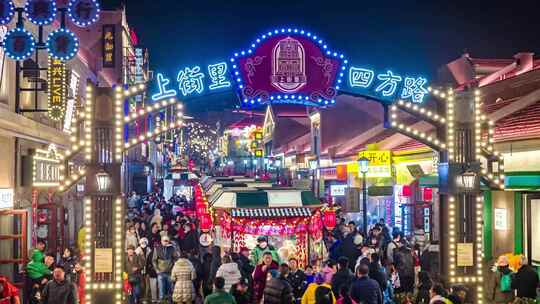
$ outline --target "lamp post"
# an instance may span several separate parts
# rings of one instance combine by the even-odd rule
[[[279,185],[280,174],[281,164],[281,160],[277,159],[276,161],[275,159],[276,175],[276,179]]]
[[[312,192],[315,193],[315,182],[317,166],[317,160],[315,159],[311,159],[313,160],[309,160],[309,166],[312,173]]]
[[[366,175],[368,171],[369,167],[369,159],[363,157],[358,160],[358,170],[362,175],[362,197],[363,219],[363,227],[364,237],[367,237],[367,227],[368,229],[367,220],[367,198],[366,179]]]
[[[473,171],[469,169],[466,170],[466,171],[461,174],[456,176],[456,186],[462,190],[464,192],[473,192],[476,188],[476,180],[477,174]]]
[[[247,166],[248,160],[246,159],[243,160],[244,168],[244,175],[247,175]]]
[[[252,164],[253,177],[254,176],[258,175],[257,174],[257,159],[253,159]]]

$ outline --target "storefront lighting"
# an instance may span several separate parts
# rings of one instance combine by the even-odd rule
[[[317,160],[315,159],[311,159],[313,160],[309,160],[309,166],[311,170],[316,170],[317,168]]]
[[[456,185],[463,190],[467,192],[472,192],[475,188],[476,182],[476,178],[477,174],[474,172],[468,169],[468,170],[461,174],[456,177]]]

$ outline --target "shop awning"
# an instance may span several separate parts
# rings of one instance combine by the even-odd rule
[[[525,189],[529,190],[536,189],[540,189],[540,172],[507,172],[505,178],[505,189]]]
[[[312,213],[310,208],[255,208],[243,208],[239,209],[231,209],[231,217],[238,217],[261,218],[265,218],[288,217],[304,217],[311,216]]]
[[[420,177],[419,180],[419,186],[424,187],[438,188],[439,184],[439,179],[438,175],[432,174],[434,175],[425,175]]]
[[[234,189],[226,188],[221,188],[210,197],[210,203],[212,207],[217,208],[285,208],[311,206],[316,206],[321,204],[311,191],[307,191],[296,189],[281,189],[277,188],[261,189],[246,188],[242,189],[238,188]]]

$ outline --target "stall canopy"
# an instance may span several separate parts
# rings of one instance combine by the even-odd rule
[[[222,188],[212,196],[209,201],[211,206],[214,208],[224,208],[228,209],[239,208],[285,208],[310,206],[315,207],[321,204],[311,191],[307,191],[296,189],[259,189],[248,191],[245,190],[231,189]]]

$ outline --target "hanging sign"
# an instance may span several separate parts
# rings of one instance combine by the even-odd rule
[[[27,17],[29,21],[39,26],[51,24],[56,17],[57,9],[55,0],[27,0],[24,9]]]
[[[98,20],[99,16],[100,8],[99,4],[97,0],[71,0],[68,5],[68,16],[77,26],[82,27],[86,27],[94,23]]]
[[[15,9],[15,8],[14,4],[12,0],[0,0],[0,25],[4,25],[9,23],[14,15]]]
[[[54,145],[50,145],[48,150],[36,149],[35,154],[33,156],[33,180],[32,187],[56,187],[60,185],[60,167],[61,163],[60,159],[60,155],[58,154]]]
[[[79,48],[79,42],[77,37],[74,33],[67,29],[63,28],[59,28],[48,35],[47,46],[49,53],[53,58],[58,59],[65,61],[72,59],[77,53]]]
[[[323,40],[313,33],[298,29],[283,29],[266,32],[253,42],[248,49],[238,52],[230,59],[235,77],[237,89],[244,105],[248,105],[264,103],[293,103],[320,106],[334,103],[347,62],[344,58],[343,54],[331,51]]]
[[[0,209],[9,209],[14,207],[14,197],[13,199],[14,194],[14,190],[11,188],[7,189],[0,189]]]
[[[102,49],[103,63],[103,67],[108,68],[115,68],[115,53],[116,49],[115,28],[115,24],[107,24],[103,25],[102,32]]]
[[[331,196],[345,196],[348,185],[330,185],[330,192]]]
[[[31,56],[35,49],[35,42],[34,38],[30,32],[23,28],[14,28],[8,31],[4,37],[3,42],[4,51],[8,57],[14,60],[24,60]]]
[[[49,56],[48,69],[47,68],[48,82],[48,110],[49,116],[52,120],[59,121],[63,119],[65,114],[66,100],[67,94],[66,71],[66,67],[65,62],[58,59],[55,59]]]

